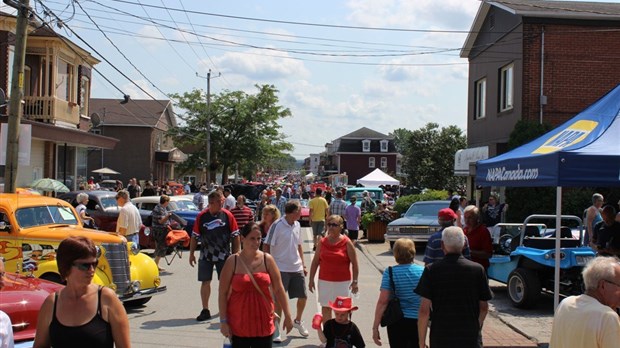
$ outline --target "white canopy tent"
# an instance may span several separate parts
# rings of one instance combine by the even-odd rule
[[[357,180],[357,184],[361,184],[365,186],[393,185],[398,185],[401,183],[396,179],[395,179],[384,172],[378,168],[372,172],[361,178]]]

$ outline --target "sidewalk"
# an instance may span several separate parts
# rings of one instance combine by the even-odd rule
[[[529,339],[507,323],[503,322],[497,315],[497,312],[490,310],[484,323],[482,332],[484,347],[488,348],[503,347],[530,347],[534,348],[539,347],[537,343]],[[380,273],[383,273],[384,267],[377,259],[373,253],[369,251],[366,245],[368,242],[365,240],[357,243],[356,246],[366,257]]]

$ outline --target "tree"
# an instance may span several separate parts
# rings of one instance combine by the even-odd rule
[[[403,166],[404,170],[407,174],[408,182],[412,185],[420,188],[437,189],[435,190],[448,189],[460,189],[464,184],[464,178],[454,176],[453,172],[454,168],[454,156],[457,150],[461,149],[466,147],[466,138],[462,130],[455,126],[450,126],[439,129],[439,125],[435,123],[428,123],[425,127],[412,131],[409,136],[405,136],[407,139]]]
[[[229,169],[237,167],[245,173],[254,173],[260,165],[284,156],[284,151],[291,150],[293,146],[284,140],[286,136],[278,131],[282,128],[278,123],[278,119],[292,115],[290,110],[279,105],[278,90],[272,85],[256,85],[257,94],[248,94],[242,91],[224,91],[214,96],[209,109],[201,89],[186,92],[182,95],[174,94],[170,96],[178,101],[176,105],[186,111],[185,125],[170,129],[169,134],[173,136],[176,143],[182,145],[192,145],[200,149],[206,149],[191,154],[188,162],[194,165],[201,162],[213,169],[221,168],[223,181],[227,178]],[[211,163],[206,164],[204,160],[207,146],[206,141],[206,131],[207,119],[211,124]]]

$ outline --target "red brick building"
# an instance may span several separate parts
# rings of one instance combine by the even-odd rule
[[[347,173],[348,177],[348,184],[355,185],[358,179],[363,177],[378,168],[392,176],[399,172],[400,164],[398,163],[399,155],[395,147],[393,137],[375,131],[364,127],[339,138],[327,145],[327,157],[333,165],[334,173]]]
[[[461,52],[461,57],[469,59],[468,112],[467,130],[469,148],[488,146],[489,157],[506,152],[509,136],[518,120],[524,119],[549,123],[555,126],[569,119],[620,83],[620,3],[610,3],[523,0],[483,1]]]

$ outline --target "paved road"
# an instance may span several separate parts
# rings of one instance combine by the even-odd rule
[[[169,267],[162,261],[162,265],[168,272],[162,273],[162,283],[168,287],[167,293],[155,297],[143,307],[127,310],[130,321],[132,347],[151,347],[156,346],[179,347],[221,347],[223,339],[219,331],[217,296],[218,281],[212,281],[212,295],[210,299],[210,308],[214,319],[200,323],[194,319],[200,313],[199,284],[196,277],[197,270],[188,266],[188,253],[184,252],[181,260],[175,259]],[[376,301],[380,284],[380,277],[375,267],[362,254],[358,252],[360,267],[360,298],[354,301],[361,309],[354,314],[353,319],[363,333],[367,346],[374,347],[370,334]],[[294,329],[282,344],[274,344],[274,347],[282,346],[295,347],[316,347],[320,342],[315,331],[310,328],[311,319],[318,310],[316,294],[309,294],[309,300],[303,316],[311,335],[305,339]],[[305,262],[309,267],[312,255],[311,229],[302,227],[302,232],[305,236]],[[296,302],[291,302],[293,309]],[[386,338],[385,330],[383,334]]]
[[[505,323],[517,331],[539,343],[540,347],[548,344],[551,335],[551,331],[553,316],[553,296],[544,294],[534,308],[526,310],[519,309],[514,307],[509,299],[505,285],[491,280],[491,286],[494,292],[494,299],[490,301],[490,310]],[[378,261],[377,267],[386,267],[396,264],[392,254],[389,250],[389,243],[364,243],[364,248]],[[424,249],[417,250],[416,262],[422,264]]]

